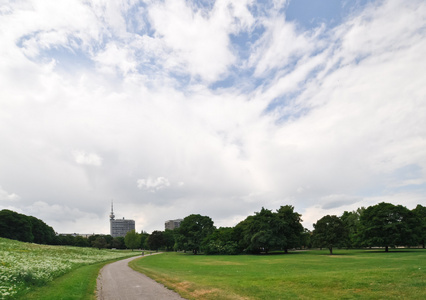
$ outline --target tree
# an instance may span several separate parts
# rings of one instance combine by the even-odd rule
[[[90,245],[88,239],[81,236],[76,236],[74,242],[74,246],[81,247],[89,247]]]
[[[147,244],[150,250],[157,250],[157,252],[159,248],[163,247],[164,243],[163,232],[161,231],[153,231],[147,240]]]
[[[165,230],[163,233],[163,245],[166,249],[168,251],[174,250],[173,249],[175,242],[175,232],[174,230],[166,229]]]
[[[244,221],[240,222],[236,227],[238,227],[236,233],[239,234],[242,241],[240,244],[249,253],[253,253],[268,252],[273,249],[282,248],[284,244],[283,236],[277,233],[282,230],[284,226],[278,215],[269,210],[262,207],[261,211],[255,213],[255,215],[247,217]]]
[[[360,216],[360,232],[363,242],[368,246],[374,246],[385,247],[385,252],[388,252],[389,246],[405,246],[416,245],[419,240],[417,233],[417,229],[419,226],[419,220],[413,212],[401,205],[395,205],[383,202],[376,205],[368,207]]]
[[[422,246],[424,250],[425,246],[426,236],[426,207],[423,206],[419,204],[420,205],[417,205],[415,209],[413,209],[414,214],[415,214],[418,219],[419,224],[418,231],[419,242]]]
[[[27,216],[9,210],[3,209],[5,210],[0,211],[0,236],[5,238],[12,239],[24,242],[33,242],[34,238],[32,232],[31,223],[27,217]]]
[[[128,232],[127,233],[124,239],[126,247],[133,250],[134,249],[139,247],[141,243],[141,238],[139,234],[133,230],[132,230]]]
[[[110,248],[112,244],[112,241],[113,239],[111,235],[96,234],[88,237],[88,241],[91,246],[97,248],[99,247],[94,246],[94,242],[100,238],[101,238],[105,241],[105,245],[103,245],[103,248]],[[75,238],[74,238],[72,246],[73,245],[75,244]]]
[[[365,209],[366,208],[362,207],[356,210],[351,212],[345,211],[344,212],[340,218],[341,218],[344,224],[347,231],[347,238],[344,243],[347,248],[349,248],[360,247],[362,243],[361,242],[359,234],[359,227],[360,227],[359,223],[360,217],[362,213]]]
[[[334,246],[337,246],[345,240],[346,236],[346,231],[343,223],[341,219],[334,215],[328,215],[323,217],[314,224],[313,223],[314,228],[313,235],[314,244],[319,247],[328,247],[331,256],[333,254],[332,250]]]
[[[304,229],[301,223],[302,222],[301,215],[294,211],[294,207],[290,205],[282,206],[277,211],[277,215],[280,221],[279,226],[278,235],[281,241],[279,241],[287,254],[289,248],[295,248],[301,246],[301,242],[302,236]]]
[[[311,248],[312,246],[312,232],[306,228],[304,228],[304,230],[301,236],[301,244],[303,248]]]
[[[69,235],[59,235],[57,238],[57,244],[62,245],[75,245],[75,237],[71,235],[67,234]],[[89,240],[89,244],[93,246],[93,241],[95,240]]]
[[[210,217],[206,216],[202,216],[198,214],[193,214],[184,218],[180,225],[180,227],[176,229],[177,231],[176,241],[177,247],[186,251],[193,251],[194,254],[197,254],[201,249],[201,245],[204,239],[212,233],[215,229],[214,224]]]
[[[111,247],[117,249],[124,249],[126,248],[125,244],[124,237],[117,237],[113,238],[113,239],[111,243]]]
[[[53,244],[55,240],[56,235],[55,232],[52,227],[49,226],[41,220],[32,216],[27,217],[31,225],[31,231],[34,238],[33,242],[39,244]]]
[[[147,232],[142,231],[140,235],[141,239],[141,243],[140,248],[143,249],[147,249],[149,248],[147,242],[149,235]]]
[[[98,248],[100,250],[107,247],[107,243],[105,238],[100,236],[99,236],[91,243],[93,247]]]
[[[205,239],[203,243],[203,248],[206,254],[217,254],[234,255],[239,253],[238,242],[234,233],[234,228],[230,227],[220,227],[219,229],[215,229],[215,231]]]

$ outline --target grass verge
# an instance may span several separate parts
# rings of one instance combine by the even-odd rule
[[[46,286],[32,288],[30,292],[19,294],[17,295],[17,299],[27,299],[60,300],[82,299],[83,300],[92,300],[96,299],[96,280],[100,269],[105,265],[114,261],[109,261],[80,267],[50,282]]]
[[[252,256],[248,255],[232,256],[212,256],[169,253],[132,261],[130,266],[172,289],[178,292],[187,299],[288,299],[292,298],[305,299],[398,299],[426,299],[426,251],[419,250],[397,250],[387,253],[380,251],[348,250],[337,250],[334,256],[328,255],[328,251],[308,251],[298,252],[286,255],[266,255]]]
[[[73,287],[81,286],[75,289],[84,289],[91,281],[92,287],[88,288],[92,294],[96,284],[95,281],[100,267],[106,263],[140,254],[136,252],[117,250],[100,250],[92,248],[84,248],[65,246],[50,246],[27,243],[1,238],[0,239],[0,299],[15,299],[24,295],[29,295],[45,286],[51,287],[52,291],[58,286],[59,291],[61,288],[60,284],[67,286],[63,290],[68,290],[72,291]],[[86,299],[83,297],[77,296],[73,298],[66,298],[69,293],[65,293],[59,292],[60,297],[52,297],[55,299]],[[45,295],[49,294],[48,287],[34,299],[46,299]],[[94,280],[88,281],[92,276]],[[62,283],[61,278],[66,278]],[[76,276],[75,280],[70,276]],[[25,296],[26,299],[31,296]]]

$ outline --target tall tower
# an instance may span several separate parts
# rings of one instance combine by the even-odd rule
[[[113,237],[124,237],[128,231],[135,230],[135,221],[133,220],[129,220],[124,218],[122,219],[115,219],[115,216],[113,210],[113,201],[111,201],[111,212],[109,218],[110,216],[110,235]]]
[[[114,220],[115,216],[113,212],[113,200],[111,200],[111,207],[110,220]]]

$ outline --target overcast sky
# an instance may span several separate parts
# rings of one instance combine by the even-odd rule
[[[199,214],[211,217],[216,226],[232,226],[264,207],[274,211],[283,205],[293,205],[302,216],[304,226],[311,229],[313,223],[326,214],[338,214],[385,201],[413,208],[418,204],[426,205],[426,6],[425,0],[396,1],[285,0],[261,1],[242,0],[88,1],[9,1],[1,0],[0,10],[0,207],[40,218],[60,233],[109,233],[110,200],[114,200],[115,217],[135,219],[137,231],[164,230],[164,221]]]

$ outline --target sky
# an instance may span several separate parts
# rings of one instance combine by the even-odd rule
[[[302,216],[304,226],[309,229],[321,217],[385,202],[404,205],[410,209],[426,202],[426,2],[422,0],[347,1],[287,0],[194,1],[174,0],[154,1],[120,0],[0,1],[0,209],[8,209],[41,219],[60,233],[109,233],[109,216],[113,200],[115,217],[135,220],[137,231],[164,230],[164,222],[194,214],[209,216],[216,226],[234,226],[263,207],[274,211],[284,205],[292,205]]]

